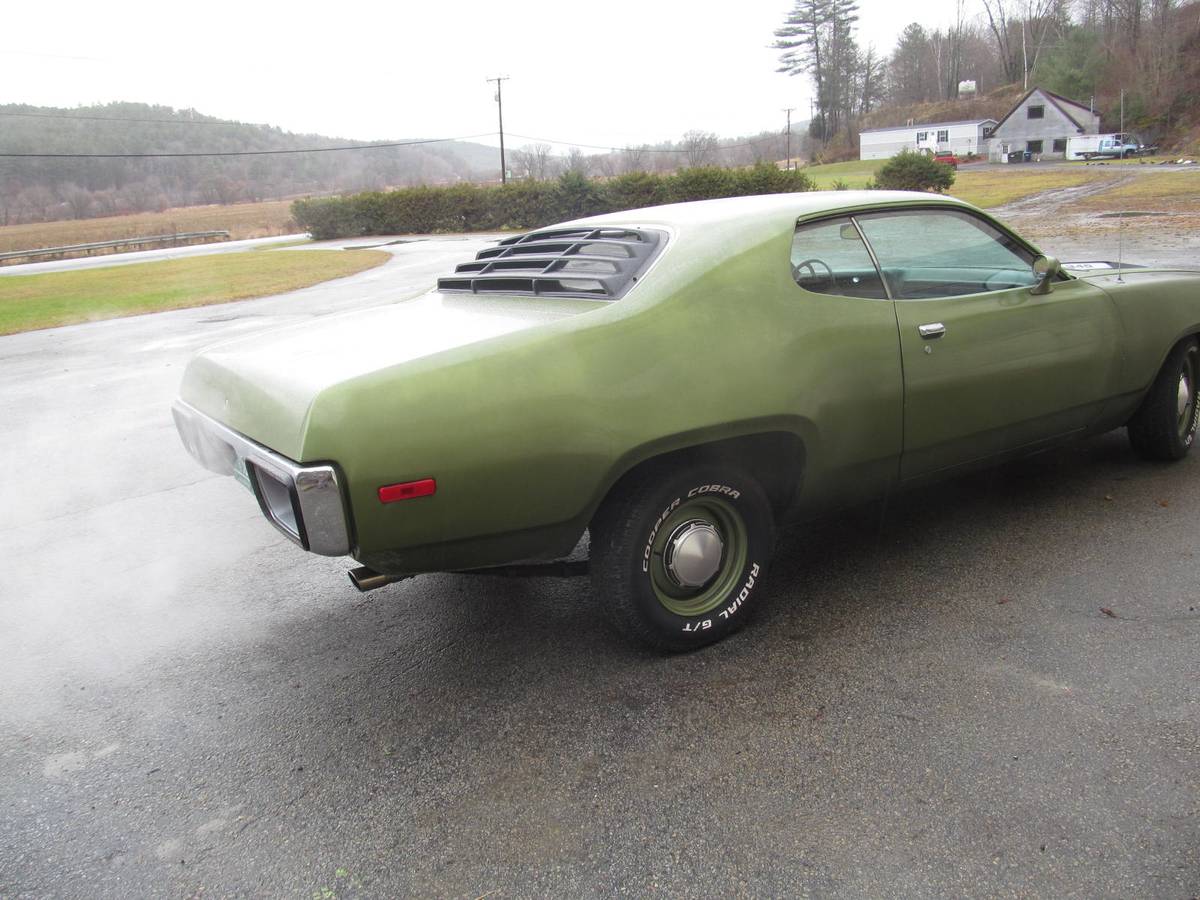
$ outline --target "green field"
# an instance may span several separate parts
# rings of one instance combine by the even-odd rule
[[[332,249],[273,253],[227,253],[156,262],[40,274],[0,276],[0,335],[103,319],[212,304],[282,293],[366,270],[391,258],[387,252],[366,250],[349,253]]]
[[[845,183],[848,189],[863,189],[887,160],[855,160],[843,162],[802,167],[801,171],[814,181],[818,190],[835,190],[838,181]]]
[[[955,183],[948,193],[983,208],[998,206],[1041,192],[1057,188],[1070,187],[1111,176],[1098,167],[1084,167],[1068,170],[1057,168],[982,166],[977,168],[965,167],[956,172]],[[843,162],[805,167],[801,170],[814,181],[819,190],[832,190],[840,181],[850,189],[862,189],[873,179],[886,160]]]
[[[278,250],[313,243],[311,238],[306,237],[275,243],[261,244],[250,248],[251,251],[258,252]]]
[[[1042,192],[1075,186],[1112,177],[1107,173],[1093,169],[1042,168],[1022,165],[1007,166],[991,166],[974,169],[960,169],[954,184],[948,193],[982,208],[999,206]]]
[[[284,234],[295,231],[296,225],[291,219],[291,200],[173,208],[157,213],[149,212],[118,216],[14,225],[0,227],[0,252],[32,249],[173,233],[213,230],[229,230],[232,240]]]
[[[1078,205],[1079,210],[1094,211],[1120,211],[1143,210],[1171,213],[1200,213],[1200,166],[1188,169],[1137,171],[1132,177],[1115,184],[1112,189],[1083,199]]]

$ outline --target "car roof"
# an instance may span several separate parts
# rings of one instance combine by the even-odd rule
[[[902,191],[812,191],[727,198],[671,204],[610,213],[566,222],[561,225],[656,225],[684,229],[700,226],[751,224],[785,227],[799,218],[898,203],[934,204],[959,207],[970,206],[954,198],[939,194]]]

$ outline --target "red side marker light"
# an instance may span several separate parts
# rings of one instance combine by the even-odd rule
[[[380,501],[385,504],[413,498],[431,495],[436,492],[436,481],[432,478],[394,484],[380,487],[378,493]]]

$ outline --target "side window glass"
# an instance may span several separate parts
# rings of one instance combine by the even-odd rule
[[[894,299],[922,299],[983,293],[1033,285],[1037,281],[1031,269],[1033,255],[1010,236],[968,213],[951,210],[924,209],[873,213],[856,217],[875,254]]]
[[[792,276],[802,288],[811,292],[869,299],[886,299],[887,295],[877,269],[856,228],[847,217],[797,227],[794,237],[791,252]]]

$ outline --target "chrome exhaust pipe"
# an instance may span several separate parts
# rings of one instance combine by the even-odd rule
[[[353,585],[361,592],[366,592],[377,589],[398,581],[402,580],[407,576],[399,576],[383,574],[364,566],[353,569],[348,572],[348,576]]]

